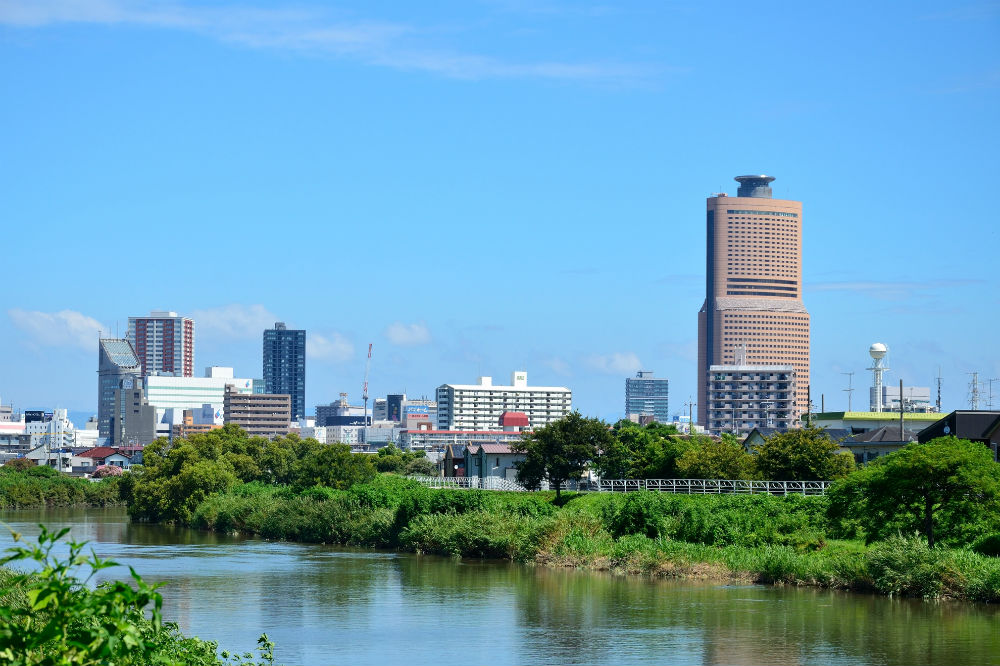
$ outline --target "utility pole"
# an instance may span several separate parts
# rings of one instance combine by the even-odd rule
[[[692,401],[691,395],[689,397],[689,401],[683,406],[687,406],[689,410],[689,424],[688,435],[693,434],[693,425],[694,427],[693,418],[693,407],[697,404]]]
[[[988,404],[989,409],[993,409],[993,398],[992,387],[994,382],[1000,382],[1000,378],[994,378],[987,380],[989,385]]]
[[[941,369],[939,365],[939,370],[937,378],[937,390],[936,409],[937,413],[941,413],[942,406],[941,401],[941,392],[942,384]]]
[[[903,381],[901,378],[899,382],[900,392],[900,415],[899,428],[900,442],[904,442],[904,414],[903,391]]]
[[[848,388],[842,390],[847,393],[848,399],[848,412],[852,411],[852,394],[854,390],[852,386],[853,376],[856,373],[852,372],[845,372],[840,374],[849,376],[849,384]]]

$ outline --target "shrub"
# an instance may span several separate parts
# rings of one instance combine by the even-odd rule
[[[54,546],[70,529],[51,534],[43,525],[37,546],[16,546],[8,549],[9,555],[3,561],[35,561],[41,569],[38,574],[7,575],[0,593],[4,601],[4,612],[0,614],[0,662],[27,666],[37,664],[89,664],[104,663],[127,664],[176,663],[195,664],[218,664],[216,643],[183,637],[175,625],[162,622],[160,584],[149,585],[133,570],[133,584],[118,581],[104,583],[92,590],[72,574],[80,565],[90,567],[91,575],[116,563],[82,555],[83,543],[70,542],[68,558],[59,560],[52,553]],[[15,542],[21,542],[20,535],[14,533]]]
[[[948,594],[953,594],[961,589],[963,581],[948,551],[930,548],[926,540],[918,536],[895,536],[873,545],[866,557],[867,566],[875,588],[884,594],[933,598]]]
[[[113,465],[101,465],[96,468],[93,474],[94,478],[103,478],[116,476],[120,476],[124,473],[121,467]]]
[[[1000,557],[1000,533],[993,533],[981,537],[972,544],[971,549],[978,554],[991,557]]]

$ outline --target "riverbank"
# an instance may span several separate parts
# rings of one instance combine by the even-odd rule
[[[383,476],[345,491],[314,487],[298,493],[290,487],[248,483],[208,496],[196,505],[189,520],[175,522],[199,529],[302,542],[350,545],[473,558],[499,558],[538,565],[610,571],[615,573],[824,587],[906,596],[1000,602],[1000,560],[963,549],[929,547],[918,537],[897,537],[867,545],[859,539],[833,539],[824,497],[720,496],[681,496],[652,493],[565,495],[559,507],[552,493],[430,490],[401,477]],[[135,503],[129,509],[135,519],[156,522],[157,516]]]
[[[125,505],[120,495],[120,479],[113,477],[94,482],[87,479],[68,476],[48,467],[35,467],[22,471],[13,470],[5,466],[0,466],[0,509],[10,509],[77,506],[86,507],[97,507]]]

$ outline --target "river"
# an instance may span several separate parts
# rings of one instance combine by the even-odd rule
[[[163,616],[178,623],[186,634],[218,641],[222,649],[251,650],[259,633],[266,631],[276,644],[276,660],[284,664],[393,664],[420,665],[511,664],[1000,664],[1000,608],[982,605],[895,599],[806,588],[719,585],[696,581],[655,580],[576,571],[250,539],[161,526],[131,524],[122,509],[52,509],[44,511],[6,511],[0,518],[19,533],[36,536],[38,523],[71,527],[73,538],[90,541],[97,555],[133,566],[147,581],[165,581]],[[104,579],[129,577],[125,566],[103,571]],[[0,550],[12,542],[7,530],[0,534]]]

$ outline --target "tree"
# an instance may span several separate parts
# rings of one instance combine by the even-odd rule
[[[436,475],[436,466],[432,461],[425,457],[415,457],[407,463],[404,472],[408,476],[412,475],[417,476],[431,476]]]
[[[36,466],[35,461],[25,458],[17,458],[6,461],[3,466],[5,469],[16,471],[23,471]]]
[[[516,463],[518,482],[532,488],[538,488],[546,478],[556,491],[556,498],[560,497],[561,488],[568,480],[580,478],[588,463],[596,458],[599,452],[610,446],[614,440],[606,423],[599,419],[582,417],[579,412],[574,411],[557,421],[548,424],[524,436],[522,440],[512,445],[512,450],[526,454],[526,459]]]
[[[838,453],[839,443],[831,438],[822,428],[808,427],[775,434],[765,440],[763,444],[755,448],[755,465],[762,478],[768,480],[796,481],[811,480],[831,480],[844,477],[855,468],[853,456],[848,453]]]
[[[744,448],[738,439],[730,434],[724,434],[718,441],[710,437],[697,437],[692,444],[677,460],[677,468],[680,475],[685,478],[702,479],[750,479],[754,473],[754,459]]]
[[[676,463],[678,459],[691,445],[687,439],[679,436],[674,426],[652,423],[644,427],[624,419],[616,423],[612,431],[613,439],[594,461],[594,468],[604,478],[612,479],[633,478],[676,478],[678,474]]]
[[[348,489],[356,483],[366,483],[375,478],[377,472],[369,456],[352,453],[349,444],[333,444],[331,445],[321,445],[311,452],[296,465],[295,487],[302,488],[320,485],[342,490]]]
[[[913,443],[896,452],[873,461],[836,484],[830,491],[830,515],[834,520],[858,522],[870,542],[900,532],[918,532],[926,536],[930,548],[939,541],[965,545],[983,531],[996,530],[1000,521],[1000,465],[993,461],[992,451],[982,444],[950,437],[942,437],[923,444]]]

